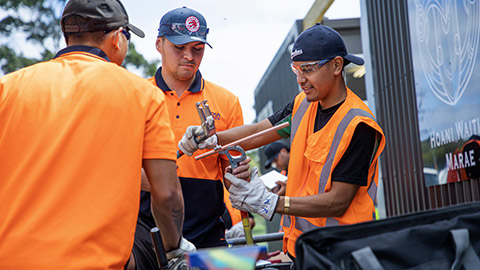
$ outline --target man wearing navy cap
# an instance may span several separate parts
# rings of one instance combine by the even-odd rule
[[[267,191],[256,174],[251,174],[251,182],[246,182],[228,173],[224,176],[233,184],[229,189],[232,203],[237,208],[262,215],[270,220],[275,212],[284,214],[283,227],[285,232],[284,241],[284,251],[295,258],[295,241],[304,231],[320,227],[355,223],[371,220],[374,216],[374,204],[378,179],[378,158],[384,147],[385,141],[383,132],[368,107],[344,84],[344,66],[351,62],[360,66],[364,63],[363,59],[348,53],[342,37],[332,28],[320,24],[316,24],[299,35],[294,44],[291,56],[291,67],[302,90],[293,101],[267,119],[255,124],[240,127],[217,133],[219,144],[224,144],[268,128],[283,121],[290,121],[290,128],[242,144],[243,149],[252,149],[284,137],[290,137],[291,147],[286,196],[279,196]]]
[[[288,173],[288,166],[290,158],[290,147],[283,141],[279,140],[274,142],[267,145],[263,151],[267,158],[267,159],[264,165],[264,169],[269,169],[273,164],[278,171],[282,174],[286,176]],[[285,195],[286,185],[286,181],[276,181],[276,186],[271,190],[276,194],[281,195]]]
[[[200,119],[196,110],[196,103],[206,99],[215,121],[216,131],[223,130],[243,125],[243,116],[238,98],[227,90],[204,79],[199,70],[206,44],[211,47],[207,40],[209,30],[204,16],[195,10],[185,7],[181,7],[168,12],[161,18],[156,43],[156,48],[162,57],[162,65],[150,80],[155,85],[165,94],[172,127],[175,137],[175,142],[179,142],[186,129],[191,125],[200,125]],[[222,181],[225,167],[230,163],[224,155],[217,155],[197,161],[192,156],[192,152],[180,145],[180,149],[186,154],[177,160],[178,167],[177,171],[183,191],[185,208],[185,220],[183,228],[183,236],[190,241],[198,248],[226,246],[225,235],[225,226],[221,218],[225,210]],[[139,221],[143,227],[148,228],[154,225],[150,210],[149,194],[143,191]],[[154,257],[152,263],[156,263]]]
[[[290,148],[285,142],[281,141],[277,141],[265,146],[264,153],[266,155],[267,159],[264,165],[264,169],[268,169],[274,164],[276,169],[277,169],[285,175],[288,168],[289,160],[289,154]]]

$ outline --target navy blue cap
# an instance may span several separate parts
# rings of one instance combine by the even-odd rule
[[[198,12],[192,9],[185,7],[181,7],[167,12],[161,19],[159,29],[158,37],[165,36],[172,44],[180,45],[192,42],[199,41],[205,43],[211,47],[211,45],[205,40],[209,31],[205,18]]]
[[[337,56],[340,56],[344,58],[344,66],[351,62],[360,65],[364,65],[364,60],[361,58],[348,53],[343,39],[337,31],[327,26],[317,23],[300,34],[297,38],[292,49],[291,58],[292,61],[313,61],[331,59]]]
[[[289,147],[285,142],[281,141],[276,141],[269,144],[265,147],[264,152],[267,158],[267,160],[264,165],[264,166],[266,169],[270,168],[272,163],[275,158],[283,148],[287,149],[289,152]]]

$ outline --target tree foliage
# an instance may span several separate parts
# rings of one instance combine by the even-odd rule
[[[146,76],[153,76],[155,73],[160,62],[159,60],[153,60],[149,62],[138,52],[136,51],[134,43],[132,43],[134,42],[130,43],[127,55],[124,61],[123,66],[127,67],[128,66],[133,66],[138,69],[142,71],[142,73]]]
[[[45,61],[53,58],[55,54],[62,46],[63,34],[61,30],[60,21],[61,14],[66,0],[0,0],[0,68],[5,74],[41,61]],[[133,43],[131,43],[128,54],[123,65],[126,67],[134,67],[142,72],[144,76],[153,76],[159,61],[155,60],[150,62],[145,59],[141,54],[137,52]],[[31,50],[35,51],[34,56],[26,55],[23,51]]]

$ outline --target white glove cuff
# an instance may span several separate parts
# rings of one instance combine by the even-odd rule
[[[267,196],[265,198],[261,205],[261,208],[258,212],[259,216],[260,215],[271,222],[271,220],[275,212],[279,197],[277,194],[271,193],[269,192]]]

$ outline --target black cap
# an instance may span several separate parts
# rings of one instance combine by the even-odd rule
[[[211,45],[205,40],[209,31],[205,18],[198,12],[192,9],[185,7],[181,7],[167,12],[161,19],[158,31],[158,37],[165,36],[172,44],[180,45],[192,42],[199,41],[205,43],[211,47]]]
[[[292,49],[291,58],[292,61],[313,61],[331,59],[337,56],[341,56],[345,59],[344,63],[345,65],[351,62],[360,65],[364,65],[364,60],[361,58],[348,53],[343,39],[337,31],[327,26],[317,23],[300,34],[297,38]]]
[[[69,0],[64,9],[61,20],[62,31],[65,33],[92,32],[97,31],[105,31],[117,29],[123,27],[129,30],[138,36],[142,38],[145,36],[144,32],[137,27],[129,23],[128,16],[123,4],[118,0]],[[65,25],[64,19],[73,15],[80,16],[86,19],[89,23],[78,25],[80,24],[73,24]]]
[[[264,165],[265,169],[269,169],[270,168],[273,161],[280,151],[284,148],[288,150],[289,150],[289,148],[287,144],[282,141],[276,141],[274,142],[269,144],[265,147],[264,152],[267,158],[267,160]]]

